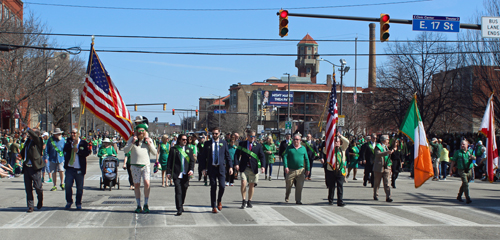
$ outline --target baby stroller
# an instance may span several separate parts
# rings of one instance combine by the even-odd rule
[[[109,187],[109,191],[111,191],[111,188],[115,186],[116,185],[118,190],[119,188],[119,178],[117,173],[118,169],[118,165],[119,161],[117,157],[109,156],[103,159],[101,168],[102,176],[100,179],[100,189],[102,189],[106,190],[106,187]]]

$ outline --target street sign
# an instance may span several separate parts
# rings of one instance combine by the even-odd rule
[[[338,121],[337,124],[340,128],[341,127],[345,126],[345,115],[339,115]]]
[[[481,22],[481,32],[482,38],[500,38],[500,17],[482,17]]]
[[[434,16],[413,15],[413,22],[412,20],[413,31],[423,31],[444,32],[459,32],[460,28],[460,18],[458,17]]]
[[[214,114],[226,114],[226,110],[222,109],[221,110],[217,109],[215,111],[214,109]]]
[[[257,132],[260,133],[264,133],[264,125],[257,125]]]
[[[288,121],[286,121],[285,125],[285,129],[292,129],[292,122]]]

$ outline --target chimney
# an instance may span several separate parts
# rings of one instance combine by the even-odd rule
[[[376,44],[375,30],[376,24],[374,23],[370,23],[369,26],[369,41],[370,39],[369,46],[369,64],[368,87],[371,88],[376,88]]]
[[[332,76],[331,74],[327,74],[327,78],[326,83],[327,87],[330,88],[332,87]]]

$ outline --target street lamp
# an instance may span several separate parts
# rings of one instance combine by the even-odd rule
[[[341,73],[341,83],[340,98],[339,111],[339,115],[342,115],[342,108],[343,90],[343,76],[348,72],[350,68],[349,66],[345,66],[347,63],[345,59],[340,59],[340,61],[341,65],[337,65],[325,59],[320,58],[317,60],[322,61],[324,61],[330,63],[332,66],[333,64],[333,75],[335,75],[335,67],[341,67],[338,69]]]

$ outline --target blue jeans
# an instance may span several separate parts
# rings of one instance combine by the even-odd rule
[[[273,163],[269,163],[268,162],[267,167],[265,170],[267,174],[267,170],[269,172],[269,176],[271,176],[272,175]]]
[[[80,169],[76,169],[69,167],[66,169],[65,180],[65,186],[66,202],[72,204],[73,202],[73,185],[75,181],[77,190],[76,195],[76,204],[77,206],[81,206],[82,202],[83,188],[84,182],[84,175]]]
[[[448,174],[447,170],[448,164],[448,162],[443,161],[441,162],[440,163],[440,168],[441,166],[440,172],[440,176],[441,174],[442,178],[446,179],[446,178]]]

